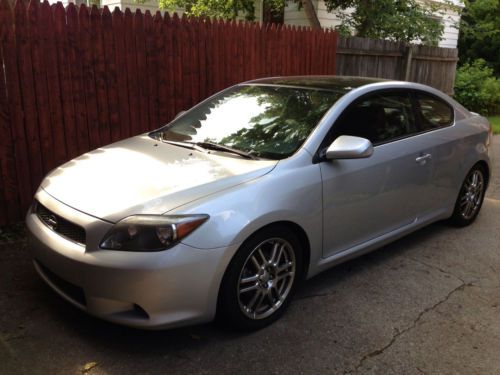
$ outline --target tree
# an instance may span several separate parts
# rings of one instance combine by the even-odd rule
[[[255,20],[255,0],[159,0],[159,8],[173,11],[179,8],[183,9],[187,15],[213,17],[217,17],[227,19],[235,19],[239,16],[243,17],[247,20]],[[320,23],[311,0],[265,0],[267,6],[271,9],[277,11],[282,11],[288,2],[293,2],[304,8],[307,17],[312,28],[321,28]],[[139,2],[145,0],[135,0]]]
[[[235,19],[238,15],[242,15],[246,20],[253,20],[255,17],[255,8],[253,0],[159,0],[159,6],[161,9],[174,10],[180,8],[184,10],[187,15],[213,17],[218,17],[226,19]],[[278,2],[281,0],[272,0]]]
[[[460,64],[462,65],[477,59],[484,59],[488,65],[494,69],[496,75],[500,75],[500,0],[466,0],[463,15],[460,24],[459,44],[458,42]]]
[[[457,71],[454,92],[455,90],[454,98],[467,108],[483,115],[490,115],[500,113],[500,80],[494,77],[492,68],[488,67],[485,61],[481,59],[477,59],[470,63],[463,64]]]
[[[420,40],[426,44],[436,45],[440,40],[444,30],[444,26],[436,15],[442,13],[447,9],[454,7],[450,1],[439,2],[428,0],[340,0],[324,0],[329,12],[338,11],[343,24],[338,29],[345,34],[354,31],[356,36],[377,39],[389,39],[408,43],[415,40]]]

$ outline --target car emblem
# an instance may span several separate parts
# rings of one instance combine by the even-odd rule
[[[56,216],[52,214],[47,218],[47,224],[52,230],[56,230],[58,225],[58,221]]]

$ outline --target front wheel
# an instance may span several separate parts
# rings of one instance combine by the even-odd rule
[[[224,276],[219,295],[217,317],[219,322],[237,329],[252,330],[263,328],[278,319],[284,312],[291,299],[301,272],[302,260],[302,253],[299,241],[295,235],[285,227],[270,227],[262,230],[250,237],[240,248],[231,262]]]
[[[486,186],[486,174],[484,169],[481,165],[476,165],[468,173],[462,185],[457,199],[452,217],[450,219],[451,223],[460,227],[466,226],[472,223],[476,218],[479,212],[483,202]]]

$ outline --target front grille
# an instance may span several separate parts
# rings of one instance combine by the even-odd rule
[[[75,224],[69,221],[54,213],[38,202],[35,202],[35,212],[39,219],[51,229],[60,235],[70,240],[80,244],[85,245],[86,241],[86,235],[85,231],[82,227]]]
[[[41,263],[37,260],[35,260],[36,264],[45,277],[59,289],[63,293],[74,301],[83,306],[86,306],[85,294],[82,288],[71,283],[63,279],[51,271]]]

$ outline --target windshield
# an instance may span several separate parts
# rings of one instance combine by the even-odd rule
[[[164,141],[196,143],[203,147],[203,142],[221,145],[259,157],[270,159],[283,159],[293,154],[303,143],[326,112],[345,92],[292,87],[241,85],[224,91],[198,107],[194,108],[165,127],[150,134],[154,137],[161,137]]]

